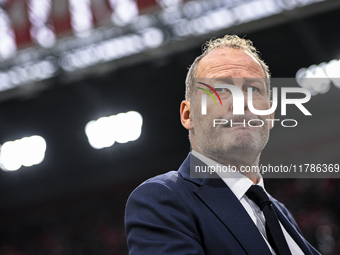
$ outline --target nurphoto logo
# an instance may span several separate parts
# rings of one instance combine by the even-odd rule
[[[207,88],[196,87],[199,89],[207,93],[201,95],[201,115],[207,115],[207,94],[211,97],[216,105],[218,105],[213,95],[214,93],[219,101],[221,106],[223,106],[221,97],[216,90],[227,90],[232,97],[233,115],[244,115],[244,93],[239,87],[229,84],[217,84],[213,87],[203,82],[196,82],[206,87]],[[281,87],[281,115],[286,117],[288,104],[294,105],[306,116],[311,116],[312,114],[307,110],[303,104],[308,102],[311,98],[311,94],[309,90],[297,87]],[[275,111],[278,105],[278,87],[272,87],[272,104],[270,108],[265,110],[259,110],[254,108],[253,101],[252,85],[247,88],[247,102],[249,111],[256,115],[270,115]],[[299,123],[294,119],[285,119],[280,122],[283,127],[294,127]],[[259,119],[247,120],[248,127],[260,127],[264,125],[263,121]],[[213,126],[220,125],[224,125],[230,122],[226,119],[213,119]],[[287,93],[296,93],[303,94],[304,97],[300,98],[287,98]],[[280,121],[280,119],[267,119],[265,120],[273,123],[276,121]],[[261,125],[251,125],[251,122],[261,122]],[[246,119],[242,122],[237,122],[238,125],[242,124],[246,126]],[[287,122],[294,122],[294,125],[287,125]],[[230,124],[232,127],[232,119]]]

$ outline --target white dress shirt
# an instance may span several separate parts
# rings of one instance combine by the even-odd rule
[[[250,186],[254,184],[251,180],[242,174],[238,172],[233,172],[227,173],[223,172],[223,178],[220,173],[216,172],[222,179],[231,190],[240,202],[249,215],[252,220],[259,230],[261,234],[268,246],[272,254],[276,255],[276,253],[268,242],[265,227],[265,218],[263,213],[257,205],[252,200],[247,197],[246,193]],[[285,229],[279,220],[279,222],[282,230],[292,254],[295,255],[303,255],[304,253]],[[192,154],[203,162],[209,166],[223,166],[223,165],[193,150],[192,149]],[[261,186],[264,190],[267,193],[264,187],[264,183],[261,174],[260,177],[260,181],[256,184]]]

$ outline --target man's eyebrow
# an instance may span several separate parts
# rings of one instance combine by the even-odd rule
[[[233,84],[233,78],[231,77],[220,77],[218,78],[213,78],[211,79],[211,83],[214,84],[218,82],[222,82],[228,84]]]
[[[251,82],[258,82],[265,83],[265,78],[244,78],[246,81]]]
[[[266,89],[266,82],[264,78],[246,78],[246,79],[245,83],[248,84],[255,83],[259,83],[264,87],[262,88]]]

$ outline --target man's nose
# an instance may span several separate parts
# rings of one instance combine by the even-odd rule
[[[247,91],[245,91],[243,92],[244,96],[244,111],[246,112],[248,109],[248,96]]]
[[[244,91],[243,93],[244,101],[243,99],[244,103],[244,111],[245,113],[248,109],[249,111],[248,104],[248,100],[247,91]],[[230,110],[233,111],[233,96],[230,96]]]

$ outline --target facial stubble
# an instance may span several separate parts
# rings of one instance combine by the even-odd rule
[[[269,139],[269,122],[258,116],[254,115],[249,112],[242,116],[235,116],[231,115],[227,116],[212,116],[212,114],[202,115],[196,105],[192,109],[191,121],[194,123],[193,135],[195,138],[198,149],[206,156],[219,162],[224,164],[251,165],[257,165],[262,151]],[[244,129],[239,128],[227,127],[224,125],[219,125],[213,126],[213,119],[233,119],[242,123],[244,118],[246,121],[246,126],[249,119],[262,119],[264,123],[262,127],[248,127]],[[241,126],[244,124],[237,124],[235,126]]]

